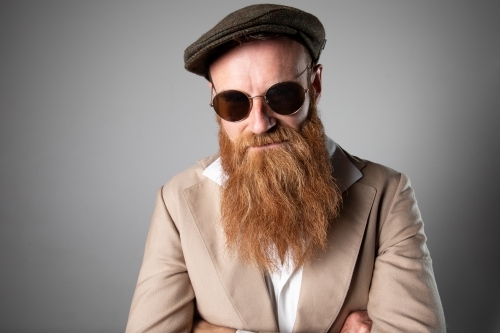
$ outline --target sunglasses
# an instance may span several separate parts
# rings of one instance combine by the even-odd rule
[[[263,97],[266,104],[275,112],[281,115],[292,115],[297,112],[304,103],[306,94],[310,90],[304,88],[298,82],[290,81],[276,83],[268,88],[264,95],[250,96],[247,93],[236,90],[229,90],[218,93],[214,96],[210,105],[221,118],[227,121],[234,122],[238,122],[247,118],[253,106],[253,99],[257,97]],[[297,77],[303,74],[309,67],[306,67]]]

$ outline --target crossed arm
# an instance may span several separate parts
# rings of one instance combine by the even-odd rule
[[[371,329],[372,322],[368,315],[367,311],[357,311],[351,313],[347,318],[344,324],[340,333],[369,333]],[[192,333],[233,333],[237,332],[235,329],[213,325],[203,320],[197,320],[193,326]]]

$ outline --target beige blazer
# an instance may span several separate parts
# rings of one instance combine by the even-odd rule
[[[336,176],[343,188],[343,205],[340,217],[333,221],[329,233],[329,246],[325,252],[318,253],[304,267],[294,332],[339,332],[347,315],[352,311],[366,309],[373,321],[372,332],[445,332],[444,316],[435,281],[421,218],[410,182],[405,175],[380,165],[353,157],[340,149],[336,149],[332,159]],[[197,165],[176,176],[158,192],[156,205],[147,239],[144,257],[130,311],[127,332],[190,332],[194,315],[198,315],[213,324],[252,331],[277,332],[278,328],[262,270],[244,264],[224,248],[223,232],[219,222],[219,184],[201,174],[214,160],[215,156],[200,161]],[[360,176],[352,178],[353,167]]]

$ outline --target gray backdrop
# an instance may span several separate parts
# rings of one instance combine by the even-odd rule
[[[209,91],[204,80],[183,70],[183,49],[228,13],[252,2],[248,1],[147,1],[135,2],[109,1],[0,1],[0,332],[120,332],[124,331],[157,188],[175,174],[217,150],[215,117],[208,105]],[[498,1],[435,0],[407,1],[324,1],[282,1],[317,15],[326,27],[328,41],[321,60],[324,67],[324,91],[320,106],[327,133],[352,154],[385,164],[410,175],[422,212],[449,332],[500,332],[500,304],[499,179],[496,173],[499,166],[500,56],[500,6]]]

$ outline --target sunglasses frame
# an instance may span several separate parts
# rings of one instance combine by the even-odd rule
[[[292,115],[298,112],[301,106],[304,104],[306,95],[310,88],[304,88],[299,82],[293,81],[281,81],[274,84],[267,88],[264,94],[262,95],[251,96],[245,92],[233,89],[221,91],[222,92],[217,92],[212,82],[212,86],[209,106],[213,108],[216,113],[223,119],[230,122],[239,122],[245,120],[250,114],[253,107],[253,98],[262,97],[267,106],[274,112],[281,115]],[[295,83],[303,89],[304,95],[304,100],[300,106],[294,111],[290,113],[284,114],[279,113],[273,110],[269,103],[267,98],[267,94],[269,90],[277,85],[281,84],[284,83]],[[242,119],[236,120],[228,120],[222,117],[217,111],[214,106],[213,100],[220,94],[229,91],[235,91],[244,94],[248,98],[249,102],[249,106],[248,110],[246,114]],[[310,66],[308,66],[296,76],[296,78],[300,77]],[[213,93],[215,90],[216,94],[214,96]]]

